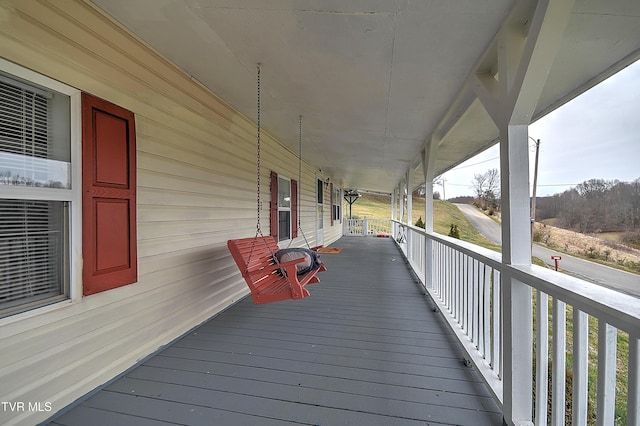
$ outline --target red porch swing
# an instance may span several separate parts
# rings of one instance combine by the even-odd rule
[[[261,200],[260,193],[260,150],[261,146],[260,103],[260,64],[257,68],[257,206],[257,217],[256,234],[253,238],[233,239],[227,241],[227,246],[251,292],[254,303],[260,304],[293,299],[301,299],[310,295],[309,291],[304,286],[321,281],[315,276],[318,272],[327,270],[322,262],[318,268],[312,269],[305,273],[298,275],[297,265],[306,259],[301,258],[284,262],[280,262],[276,256],[279,249],[275,236],[263,236],[260,223]],[[302,117],[299,117],[299,182],[301,182],[301,129]],[[300,223],[300,215],[298,214],[298,229],[302,230]],[[315,251],[320,247],[309,248]],[[309,245],[302,231],[305,242]]]

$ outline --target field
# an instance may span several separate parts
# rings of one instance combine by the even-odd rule
[[[434,231],[441,234],[448,235],[452,224],[457,225],[460,232],[461,239],[499,252],[501,247],[493,243],[477,232],[477,231],[460,211],[459,209],[452,204],[444,201],[434,200]],[[354,203],[352,207],[352,214],[353,218],[391,218],[391,201],[390,196],[363,194],[363,196]],[[415,223],[420,217],[425,220],[425,198],[414,197],[413,201],[412,216],[412,222]],[[348,204],[345,209],[345,217],[348,217],[349,209]]]
[[[534,228],[534,241],[539,244],[574,256],[583,258],[633,273],[640,273],[640,250],[621,244],[618,240],[620,233],[597,234],[597,236],[587,235],[549,225],[545,223],[535,223]]]

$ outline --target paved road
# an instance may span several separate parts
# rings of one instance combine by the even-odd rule
[[[456,203],[455,206],[469,219],[472,224],[478,231],[480,233],[491,241],[501,246],[501,227],[495,222],[475,207],[473,205]]]
[[[551,260],[552,255],[561,255],[560,268],[566,272],[585,280],[640,297],[640,275],[630,273],[581,259],[534,244],[533,249],[533,256],[540,258],[546,263],[553,266],[555,261]],[[463,204],[455,204],[465,215],[481,234],[497,244],[501,244],[501,228],[498,224],[471,205]]]

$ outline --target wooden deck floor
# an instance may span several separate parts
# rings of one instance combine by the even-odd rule
[[[332,246],[344,248],[339,255],[321,255],[329,270],[320,274],[321,283],[310,286],[311,298],[255,306],[248,297],[217,316],[54,420],[53,425],[156,425],[161,424],[246,425],[306,424],[313,425],[410,425],[415,424],[502,425],[502,413],[473,369],[463,366],[461,351],[440,315],[431,311],[392,240],[380,238],[344,237]]]

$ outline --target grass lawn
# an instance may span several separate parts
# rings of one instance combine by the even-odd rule
[[[456,206],[446,201],[434,200],[434,216],[433,221],[434,227],[434,231],[439,234],[448,235],[452,224],[457,225],[460,231],[461,240],[465,241],[500,252],[501,248],[480,234]],[[391,200],[390,196],[374,195],[366,193],[352,205],[352,214],[353,218],[391,218]],[[425,199],[420,197],[413,197],[412,222],[415,224],[419,217],[425,218]],[[345,206],[346,217],[348,216],[349,206]]]

